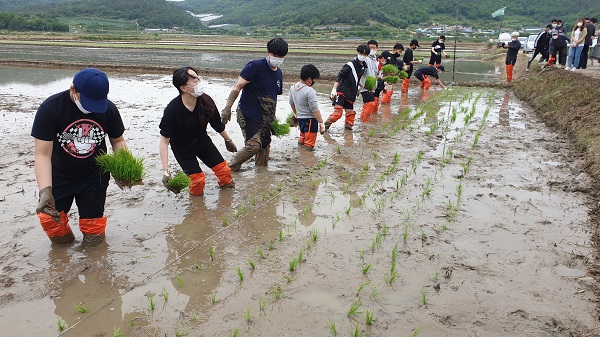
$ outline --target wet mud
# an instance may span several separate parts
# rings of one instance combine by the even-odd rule
[[[28,135],[36,108],[47,95],[69,87],[71,73],[65,71],[63,78],[35,85],[5,84],[0,87],[2,128],[0,154],[0,217],[3,236],[0,240],[0,323],[6,335],[110,336],[118,329],[123,336],[233,336],[238,330],[240,336],[330,336],[333,328],[342,336],[358,330],[363,336],[409,336],[419,329],[418,336],[598,336],[597,283],[587,271],[594,258],[592,243],[593,224],[588,214],[594,202],[584,156],[566,136],[551,130],[510,91],[499,89],[462,88],[424,93],[413,87],[407,95],[394,94],[391,105],[385,105],[366,123],[357,122],[353,131],[344,130],[342,120],[332,126],[328,134],[319,135],[314,153],[297,147],[297,128],[287,136],[273,139],[269,166],[255,168],[252,160],[234,175],[236,189],[220,190],[213,174],[207,169],[205,196],[174,195],[163,186],[158,151],[158,124],[164,107],[176,94],[168,75],[111,73],[111,98],[121,110],[127,129],[125,135],[132,153],[146,157],[145,184],[121,191],[112,181],[108,191],[106,215],[109,219],[106,243],[93,249],[82,248],[75,205],[69,215],[77,240],[72,246],[51,246],[33,214],[38,197],[33,168],[33,139]],[[209,78],[206,92],[222,107],[233,80]],[[327,85],[318,90],[324,115],[331,113]],[[285,93],[276,108],[280,122],[290,114]],[[234,122],[226,126],[238,147],[243,144],[240,129]],[[228,161],[233,157],[214,131],[210,135]],[[56,326],[59,317],[67,324],[61,334]],[[172,154],[169,161],[173,171],[178,168]],[[79,313],[74,306],[86,306],[87,312]]]

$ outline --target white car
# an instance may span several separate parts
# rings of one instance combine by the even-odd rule
[[[533,52],[535,44],[535,41],[538,35],[529,35],[526,40],[523,44],[522,49],[523,47],[523,53],[528,53]]]

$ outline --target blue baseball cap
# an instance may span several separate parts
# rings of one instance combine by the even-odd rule
[[[80,101],[83,108],[91,112],[98,113],[105,113],[108,108],[108,101],[107,97],[109,90],[109,82],[106,74],[98,69],[92,68],[85,68],[76,74],[73,79],[73,85],[76,91],[80,93]]]

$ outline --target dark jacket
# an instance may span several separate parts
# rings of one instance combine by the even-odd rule
[[[551,37],[551,36],[550,32],[542,31],[537,37],[534,44],[534,48],[539,51],[544,50],[549,50],[549,45]]]
[[[561,33],[560,35],[559,33],[557,39],[552,38],[550,39],[549,48],[549,52],[551,53],[558,49],[560,49],[567,46],[567,44],[571,42],[571,39],[566,35]]]

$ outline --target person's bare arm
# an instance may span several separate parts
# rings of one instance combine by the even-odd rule
[[[44,188],[52,185],[52,170],[51,159],[53,148],[53,141],[46,141],[38,139],[35,139],[35,143],[34,166],[36,178],[37,183],[40,190]]]
[[[119,136],[121,137],[115,138],[109,138],[113,152],[117,152],[121,149],[128,149],[126,142],[123,135]]]
[[[168,164],[168,147],[170,142],[170,138],[167,138],[161,135],[160,134],[159,147],[159,153],[161,164],[162,170],[168,174],[169,167]]]

